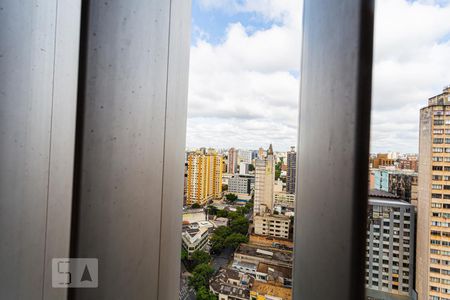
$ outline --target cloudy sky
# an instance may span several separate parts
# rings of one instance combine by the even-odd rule
[[[207,146],[219,148],[232,147],[254,149],[273,143],[275,150],[285,150],[296,143],[300,68],[301,30],[301,0],[193,0],[192,38],[190,68],[187,144],[188,148]],[[419,109],[425,105],[428,97],[441,92],[444,86],[450,84],[450,0],[376,0],[374,69],[371,152],[388,151],[417,152]]]

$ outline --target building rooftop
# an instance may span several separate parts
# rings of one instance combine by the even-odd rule
[[[405,169],[391,168],[393,166],[383,166],[379,168],[371,169],[374,171],[383,171],[392,174],[398,174],[414,176],[418,176],[418,173],[413,170],[407,169]]]
[[[221,268],[215,276],[210,279],[210,289],[217,293],[239,298],[242,299],[250,299],[250,292],[249,287],[254,283],[254,279],[248,275],[231,269],[225,268]]]
[[[260,295],[268,295],[281,298],[284,300],[288,300],[292,299],[292,289],[270,283],[266,283],[258,281],[255,281],[250,291],[258,293]]]
[[[255,175],[253,174],[235,174],[231,177],[234,179],[240,178],[243,179],[254,179],[255,177]]]
[[[395,199],[399,199],[399,197],[391,193],[381,190],[375,189],[371,189],[368,194],[369,196],[369,198],[378,198]]]
[[[235,261],[232,263],[232,267],[235,268],[241,267],[249,269],[256,271],[257,267],[255,264],[251,263],[243,262],[239,262]]]
[[[218,217],[220,218],[217,218],[209,222],[212,222],[216,228],[222,226],[227,226],[228,224],[228,218]]]
[[[264,247],[257,245],[245,244],[241,244],[236,251],[236,253],[245,255],[250,256],[258,257],[286,263],[292,264],[293,258],[292,251],[284,250],[277,249],[269,247]]]
[[[450,85],[443,88],[443,92],[428,99],[428,105],[448,105],[450,100]]]
[[[290,219],[291,218],[283,215],[277,214],[264,213],[260,215],[256,215],[255,217],[266,218],[273,218],[278,219],[284,221],[289,221]]]
[[[200,238],[209,232],[212,225],[210,222],[206,222],[210,225],[204,224],[200,224],[196,222],[195,223],[185,224],[182,225],[182,237],[189,237],[189,242],[193,243],[198,239]]]
[[[370,190],[369,193],[369,205],[379,205],[400,206],[412,206],[412,204],[400,199],[399,197],[393,194],[384,191],[378,190]]]
[[[292,251],[293,249],[294,243],[290,240],[276,237],[251,234],[249,237],[249,244],[258,245],[284,250],[288,250]]]
[[[264,273],[270,275],[272,278],[272,280],[276,280],[280,277],[288,279],[292,279],[292,268],[273,265],[271,264],[267,264],[263,262],[259,263],[257,268],[257,272]]]
[[[414,205],[403,200],[397,199],[371,199],[373,198],[369,199],[369,205],[379,205],[384,206],[382,205],[393,206],[399,206],[397,207],[404,206],[414,206]]]
[[[414,299],[416,298],[412,298],[409,296],[398,295],[387,292],[375,290],[367,288],[366,289],[366,300],[407,300]]]

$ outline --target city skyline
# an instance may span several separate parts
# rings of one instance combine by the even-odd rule
[[[288,150],[290,146],[297,146],[297,128],[300,58],[301,2],[295,0],[277,1],[273,0],[255,1],[194,0],[193,5],[193,19],[187,140],[187,147],[200,147],[206,144],[219,148],[241,147],[255,150],[263,144],[273,143],[278,149]],[[380,0],[376,3],[373,96],[372,107],[371,152],[399,151],[405,153],[418,153],[419,109],[426,106],[429,95],[435,95],[450,83],[450,69],[446,68],[446,62],[450,61],[450,23],[446,21],[450,18],[450,1],[439,1]]]

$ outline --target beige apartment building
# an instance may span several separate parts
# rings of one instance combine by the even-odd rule
[[[260,215],[254,215],[254,229],[256,235],[262,235],[288,239],[289,237],[289,230],[291,221],[289,217],[282,215],[277,215],[264,214]]]
[[[279,206],[290,208],[295,208],[295,194],[289,194],[285,192],[281,191],[282,192],[275,192],[274,190],[273,196],[274,206],[281,205]]]
[[[254,206],[253,210],[254,216],[263,213],[272,211],[273,207],[273,194],[275,174],[275,167],[273,149],[271,144],[264,159],[256,159],[255,164],[255,177],[254,200]]]
[[[419,171],[417,240],[416,259],[416,289],[420,300],[450,300],[450,294],[450,97],[450,86],[445,88],[442,94],[432,97],[428,101],[428,106],[421,109],[420,114]]]

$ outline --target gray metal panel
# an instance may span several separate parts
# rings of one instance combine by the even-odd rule
[[[295,238],[294,299],[364,299],[364,270],[365,234],[368,164],[371,86],[373,19],[373,0],[343,0],[339,1],[305,0],[304,15],[299,138],[296,217]]]
[[[73,151],[74,144],[76,81],[79,15],[77,13],[78,1],[33,1],[3,0],[0,4],[0,163],[0,292],[2,299],[60,299],[65,297],[66,292],[62,290],[46,293],[50,290],[49,281],[43,276],[49,276],[47,260],[54,256],[68,256],[70,216],[71,194]]]
[[[167,93],[167,101],[165,129],[164,175],[163,180],[163,191],[161,217],[161,229],[159,273],[158,299],[179,299],[181,236],[181,228],[183,197],[184,173],[184,154],[186,135],[187,98],[188,84],[190,35],[191,19],[191,0],[171,0],[171,7],[169,51]]]
[[[70,0],[58,0],[58,6],[55,37],[56,41],[54,64],[54,80],[51,149],[49,183],[49,193],[47,207],[46,259],[45,264],[43,299],[62,299],[66,297],[68,290],[52,288],[52,279],[51,268],[52,258],[69,257],[71,214],[72,203],[75,132],[77,97],[78,61],[81,2]]]
[[[181,181],[168,176],[182,176],[177,167],[185,130],[185,108],[187,71],[185,63],[188,55],[184,28],[179,41],[171,41],[169,51],[169,24],[175,24],[170,33],[175,38],[179,35],[175,30],[180,22],[188,26],[190,20],[176,18],[187,18],[189,14],[179,10],[190,9],[187,5],[175,4],[170,12],[170,1],[151,0],[147,1],[129,0],[125,1],[87,1],[88,8],[85,42],[82,46],[87,47],[84,60],[80,95],[82,118],[77,134],[79,150],[76,166],[79,170],[76,189],[74,255],[78,257],[91,257],[99,259],[99,288],[71,290],[72,299],[158,299],[158,286],[175,289],[178,284],[178,276],[175,282],[158,283],[159,271],[171,274],[161,280],[174,279],[173,271],[161,269],[168,266],[179,267],[179,249],[166,249],[171,245],[179,244],[179,223],[172,227],[173,220],[162,221],[161,216],[179,220],[180,211],[176,204],[177,188],[182,191]],[[160,263],[160,249],[167,252],[167,259],[174,260],[173,253],[177,253],[176,261]],[[175,201],[162,208],[161,201]],[[164,162],[174,158],[164,169]],[[177,241],[167,241],[168,234]],[[178,67],[167,60],[181,63]],[[181,141],[171,141],[178,136]],[[165,192],[163,197],[163,176]],[[180,72],[179,76],[170,72]],[[167,189],[174,189],[173,193]],[[163,245],[160,240],[166,241]]]

